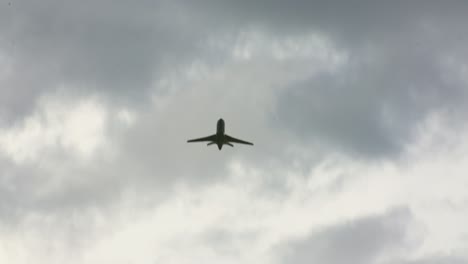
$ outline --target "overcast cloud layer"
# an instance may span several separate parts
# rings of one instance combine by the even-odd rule
[[[468,2],[394,1],[380,4],[373,1],[278,1],[274,0],[232,1],[8,1],[0,1],[0,263],[269,263],[451,264],[468,263],[468,48]],[[221,116],[226,122],[226,133],[255,143],[254,147],[238,145],[219,149],[201,144],[186,144],[186,139],[214,134],[216,122]]]

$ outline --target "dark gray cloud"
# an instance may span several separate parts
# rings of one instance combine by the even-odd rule
[[[282,122],[280,126],[286,125],[305,140],[315,142],[324,142],[334,148],[369,157],[387,157],[401,152],[406,144],[412,141],[413,130],[427,115],[437,111],[445,110],[452,111],[461,120],[465,118],[467,93],[467,82],[460,72],[468,60],[466,50],[459,45],[463,43],[468,44],[464,31],[458,27],[462,14],[455,10],[457,6],[446,7],[432,17],[427,6],[419,8],[411,3],[407,10],[390,8],[384,13],[382,9],[383,18],[362,16],[357,13],[350,19],[349,23],[361,25],[360,21],[366,20],[366,27],[349,29],[360,38],[357,45],[344,34],[332,35],[338,46],[344,47],[349,55],[347,64],[337,72],[320,74],[291,84],[280,97],[277,111]],[[389,14],[394,18],[390,21],[385,19]],[[389,25],[395,26],[393,30],[387,30]],[[449,13],[452,7],[455,12]],[[398,26],[392,25],[393,20]],[[405,15],[411,13],[410,17]]]
[[[467,96],[466,84],[459,80],[445,78],[446,72],[440,62],[442,58],[435,55],[436,50],[422,51],[416,47],[397,51],[392,51],[386,54],[386,50],[378,53],[381,58],[374,62],[366,63],[367,54],[355,54],[348,65],[339,73],[333,74],[324,73],[294,84],[285,92],[280,100],[277,111],[284,124],[296,131],[300,137],[311,140],[327,140],[340,148],[369,156],[385,156],[398,153],[402,150],[405,144],[412,140],[412,130],[429,114],[439,110],[454,110],[460,113],[465,112],[464,102]]]
[[[378,257],[390,255],[398,250],[408,248],[408,228],[412,218],[411,212],[406,208],[398,208],[383,215],[367,217],[314,233],[304,239],[287,243],[284,247],[286,252],[281,263],[322,263],[326,264],[359,263],[363,264],[370,263],[375,263]]]
[[[375,37],[384,37],[399,32],[411,30],[411,24],[415,22],[435,22],[443,26],[453,23],[455,27],[451,27],[450,31],[464,30],[459,22],[463,20],[464,11],[468,8],[467,4],[463,2],[443,3],[436,1],[394,1],[390,3],[377,3],[373,1],[365,0],[343,2],[334,0],[330,1],[313,1],[295,0],[286,2],[277,0],[231,1],[224,1],[206,0],[196,4],[186,1],[191,8],[204,15],[206,20],[214,20],[221,24],[228,25],[234,25],[257,24],[280,34],[293,34],[302,33],[306,31],[315,30],[336,37],[339,43],[347,47],[356,47],[373,41]]]
[[[134,3],[128,3],[124,1],[102,1],[64,2],[51,0],[38,3],[27,1],[14,1],[8,6],[2,2],[3,6],[0,10],[0,46],[5,54],[7,65],[12,69],[2,82],[1,112],[3,118],[25,114],[30,110],[36,98],[44,93],[59,89],[65,89],[69,93],[96,93],[105,95],[122,102],[142,103],[156,80],[166,73],[179,67],[180,63],[200,53],[199,41],[205,36],[205,29],[192,20],[190,12],[178,4],[168,1],[154,1]]]
[[[305,141],[324,142],[333,148],[369,157],[387,157],[401,152],[405,144],[412,140],[412,130],[421,120],[434,111],[449,109],[459,113],[467,112],[463,106],[467,96],[466,80],[460,70],[466,63],[468,58],[465,47],[468,43],[466,28],[462,26],[465,20],[464,11],[468,10],[468,5],[462,2],[446,4],[435,1],[400,1],[389,3],[376,3],[372,1],[349,1],[345,3],[338,1],[258,1],[205,1],[205,5],[194,5],[193,9],[209,14],[206,19],[212,19],[228,25],[256,25],[281,36],[318,32],[330,38],[335,46],[344,49],[349,55],[349,62],[342,70],[334,74],[326,73],[289,84],[280,98],[276,115],[281,121],[271,120],[279,128],[287,127]]]
[[[138,104],[145,102],[149,90],[154,88],[154,81],[177,68],[181,63],[199,59],[219,62],[224,55],[206,49],[203,45],[207,37],[219,34],[242,32],[252,26],[258,26],[279,36],[298,35],[308,32],[318,32],[330,38],[336,46],[344,49],[350,56],[349,64],[337,74],[312,76],[306,80],[288,84],[287,91],[281,96],[277,111],[281,119],[273,125],[286,126],[306,139],[334,142],[336,146],[369,156],[397,153],[409,139],[413,125],[431,111],[439,107],[460,105],[466,95],[465,84],[456,80],[456,75],[439,64],[446,58],[455,57],[455,68],[466,63],[467,55],[463,47],[468,43],[463,26],[465,3],[441,4],[437,2],[400,1],[389,3],[376,3],[372,1],[355,1],[344,3],[337,1],[318,2],[310,1],[253,1],[203,1],[195,4],[187,1],[175,2],[165,1],[129,3],[104,1],[79,3],[50,1],[40,3],[16,2],[1,11],[2,22],[0,44],[12,62],[13,72],[2,83],[2,120],[29,112],[36,98],[47,90],[64,89],[87,93],[104,93],[117,103],[131,101]]]
[[[186,3],[194,13],[193,19],[206,26],[214,24],[234,32],[255,26],[282,37],[303,34],[307,32],[317,32],[331,39],[333,44],[347,52],[349,61],[346,67],[334,74],[325,73],[289,84],[280,96],[277,113],[281,120],[271,120],[278,129],[287,127],[307,141],[324,141],[339,149],[366,156],[386,157],[401,152],[403,146],[411,140],[412,130],[421,120],[433,111],[448,109],[461,113],[467,95],[466,82],[460,70],[468,59],[465,47],[468,42],[466,29],[462,25],[465,18],[463,11],[468,9],[465,3],[442,4],[436,1],[400,1],[389,3],[376,3],[372,1],[353,1],[345,3],[337,1],[318,2],[310,1],[258,1],[205,1],[201,3]]]

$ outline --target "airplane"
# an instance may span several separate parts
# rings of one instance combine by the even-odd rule
[[[188,140],[187,142],[189,143],[194,142],[200,142],[207,141],[211,142],[206,145],[209,146],[213,144],[217,145],[219,150],[221,150],[224,144],[233,147],[233,143],[238,143],[242,144],[253,145],[253,143],[234,138],[226,134],[225,133],[225,123],[223,119],[222,118],[217,121],[217,127],[216,134],[206,137]]]

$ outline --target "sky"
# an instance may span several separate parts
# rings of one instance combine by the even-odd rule
[[[468,4],[463,1],[361,1],[251,0],[63,1],[0,0],[0,263],[100,263],[243,263],[262,264],[311,263],[334,264],[468,264],[468,28]],[[226,133],[256,144],[222,148],[185,142],[189,139],[214,134],[219,117],[226,121]]]

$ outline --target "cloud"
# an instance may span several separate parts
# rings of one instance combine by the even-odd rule
[[[371,1],[322,3],[307,1],[144,1],[137,2],[107,1],[64,2],[49,0],[38,3],[16,1],[0,6],[0,262],[17,263],[43,262],[50,263],[162,262],[167,263],[274,263],[282,260],[279,255],[302,262],[305,257],[338,264],[343,260],[337,249],[366,263],[412,263],[463,260],[466,241],[464,223],[468,219],[466,203],[466,64],[465,3],[414,2],[376,3]],[[220,151],[201,144],[186,144],[186,139],[213,134],[217,118],[225,118],[228,134],[254,142],[256,147],[238,146]],[[352,244],[354,235],[363,235],[361,244]],[[413,244],[413,232],[417,232],[418,243]],[[331,247],[322,247],[323,240]]]
[[[447,263],[456,264],[463,264],[468,263],[468,260],[465,258],[456,257],[452,256],[445,256],[441,255],[443,256],[436,256],[428,257],[424,259],[414,260],[402,260],[391,262],[390,263],[414,264],[449,264]]]
[[[104,196],[106,201],[109,196],[98,182],[107,178],[104,167],[100,168],[98,164],[102,165],[109,161],[115,153],[115,149],[110,143],[126,126],[116,117],[112,117],[106,104],[97,97],[73,98],[57,94],[42,97],[36,106],[35,111],[21,122],[17,122],[11,127],[0,129],[0,159],[2,163],[1,186],[1,209],[2,221],[11,222],[19,221],[32,212],[45,214],[57,212],[61,210],[68,211],[90,203],[100,204],[99,197]]]
[[[432,1],[421,5],[416,2],[400,2],[396,4],[377,4],[370,1],[360,1],[351,3],[296,1],[285,3],[278,1],[244,1],[232,3],[227,1],[205,1],[204,4],[190,6],[205,15],[201,20],[242,29],[250,27],[276,35],[283,39],[296,35],[302,35],[312,32],[322,35],[334,47],[347,55],[347,63],[336,72],[313,73],[288,82],[277,97],[279,101],[274,117],[280,118],[270,122],[278,129],[289,128],[294,135],[302,138],[298,144],[307,144],[312,141],[330,148],[348,152],[352,155],[383,158],[399,155],[412,138],[414,126],[432,112],[448,107],[458,113],[465,112],[466,84],[460,72],[467,58],[462,43],[466,43],[459,25],[463,18],[462,11],[466,4],[442,4]],[[304,69],[315,67],[304,63]],[[449,66],[452,59],[457,62]],[[268,45],[263,45],[267,51]]]
[[[443,18],[438,17],[427,19],[425,12],[416,13],[410,20],[403,18],[405,30],[386,31],[384,36],[377,30],[367,29],[364,45],[354,46],[345,39],[332,35],[331,39],[336,47],[345,46],[344,51],[349,54],[347,64],[338,71],[309,76],[305,79],[290,83],[288,88],[280,96],[277,113],[281,121],[278,126],[287,126],[304,141],[339,149],[348,152],[352,155],[360,155],[366,157],[387,157],[401,154],[407,144],[413,140],[415,126],[433,112],[451,109],[461,122],[465,117],[466,81],[458,73],[465,63],[458,60],[457,66],[448,66],[447,62],[451,57],[467,59],[463,49],[455,48],[439,39],[453,39],[457,33],[452,30],[452,23],[441,25],[436,22]],[[385,27],[385,22],[374,26],[378,29]],[[395,19],[401,20],[400,13],[395,13]]]
[[[47,152],[52,152],[56,149],[61,149],[81,159],[91,159],[95,153],[105,142],[104,136],[106,127],[107,113],[95,99],[90,99],[81,101],[74,104],[65,102],[64,97],[60,100],[54,99],[43,100],[40,104],[36,113],[25,119],[22,123],[4,130],[0,130],[0,147],[15,163],[34,162],[45,156]]]
[[[154,82],[166,74],[167,70],[176,68],[184,61],[190,60],[199,49],[197,43],[203,34],[203,28],[198,27],[194,21],[190,21],[190,14],[179,4],[166,1],[132,3],[104,1],[94,2],[67,3],[51,0],[37,4],[30,2],[16,2],[1,11],[0,46],[3,52],[8,54],[5,66],[11,69],[1,78],[2,98],[0,102],[2,106],[3,118],[14,118],[18,115],[23,116],[29,112],[36,99],[44,93],[51,93],[66,84],[68,93],[92,93],[97,91],[113,98],[119,102],[139,105],[143,103]]]
[[[270,168],[243,161],[231,162],[224,178],[208,181],[200,185],[178,183],[173,192],[163,192],[157,184],[135,189],[130,184],[120,193],[111,182],[101,181],[103,174],[87,175],[86,179],[93,179],[87,187],[76,193],[70,192],[70,183],[60,186],[61,193],[52,192],[39,202],[33,197],[18,221],[8,226],[3,244],[8,250],[4,255],[7,259],[20,263],[18,251],[48,263],[59,263],[67,256],[72,256],[77,263],[128,262],[136,261],[145,263],[157,261],[184,263],[199,261],[229,263],[241,261],[245,263],[275,263],[290,252],[306,253],[302,241],[313,243],[313,256],[339,264],[340,258],[326,244],[342,249],[359,236],[362,243],[354,243],[343,251],[364,261],[378,260],[384,263],[397,260],[408,261],[439,255],[440,251],[464,252],[463,230],[459,228],[468,219],[462,205],[465,198],[463,166],[466,157],[463,144],[457,141],[461,152],[450,150],[450,155],[438,144],[431,146],[433,142],[444,142],[433,135],[415,148],[408,158],[396,164],[373,164],[335,157],[319,164],[305,174],[290,167],[274,172]],[[271,189],[270,184],[275,172],[282,176],[281,191]],[[96,199],[96,193],[112,198],[103,203]],[[445,137],[443,127],[433,123],[432,127]],[[14,237],[22,229],[25,238],[20,241]],[[59,205],[40,210],[36,208],[55,203]],[[164,199],[157,199],[161,194],[168,194]],[[31,182],[31,188],[41,186]],[[47,244],[41,239],[48,236]],[[408,260],[407,255],[417,256]],[[365,250],[365,245],[374,250]],[[426,182],[421,189],[421,181]]]
[[[370,157],[389,156],[401,153],[407,143],[412,141],[413,131],[417,124],[430,114],[442,110],[453,110],[461,119],[465,108],[463,102],[466,98],[465,83],[460,81],[456,83],[452,80],[444,80],[445,69],[439,63],[440,59],[429,53],[419,53],[416,49],[386,54],[384,50],[378,53],[379,58],[375,59],[366,54],[353,54],[349,64],[344,67],[338,72],[321,74],[295,83],[281,95],[277,113],[282,123],[288,127],[305,140],[315,142],[323,140],[346,151]]]
[[[395,252],[407,250],[411,245],[407,234],[411,218],[411,212],[407,209],[403,208],[399,208],[385,214],[377,216],[371,216],[333,227],[310,235],[306,238],[301,240],[284,243],[283,250],[287,252],[283,258],[283,263],[303,263],[320,262],[326,264],[334,264],[354,262],[355,263],[377,263],[378,258],[384,255],[388,256]]]

